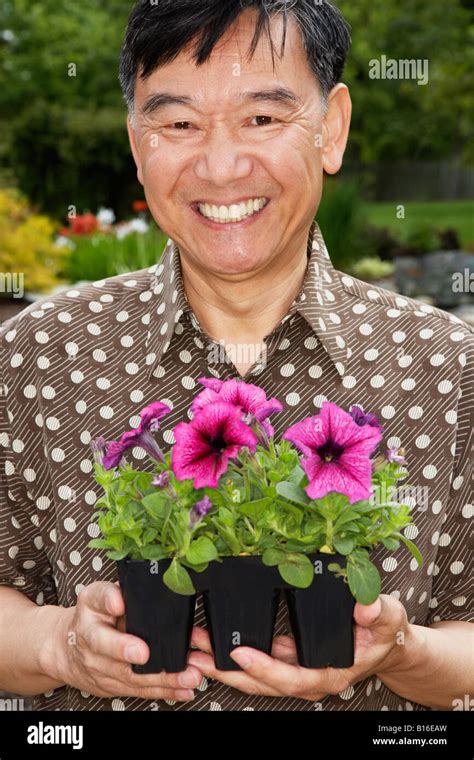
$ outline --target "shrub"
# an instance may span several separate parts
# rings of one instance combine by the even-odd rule
[[[61,284],[60,274],[66,254],[66,248],[54,244],[55,223],[46,216],[36,214],[22,195],[13,189],[0,190],[0,270],[5,273],[21,273],[24,277],[24,289],[35,292],[47,292],[55,286]]]

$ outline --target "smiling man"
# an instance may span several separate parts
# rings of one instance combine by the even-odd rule
[[[121,61],[121,82],[128,105],[130,143],[151,213],[170,238],[160,263],[149,269],[70,290],[28,308],[0,330],[1,365],[0,616],[0,688],[35,695],[36,709],[109,710],[363,710],[454,709],[472,691],[473,643],[470,578],[469,519],[472,514],[472,455],[474,344],[472,327],[446,313],[347,276],[333,268],[315,219],[322,192],[323,176],[340,170],[352,113],[348,89],[340,80],[350,40],[346,25],[335,7],[315,0],[162,0],[158,3],[138,2],[130,18]],[[355,663],[353,668],[312,670],[298,667],[285,606],[281,605],[271,657],[244,646],[232,654],[243,670],[216,671],[199,599],[188,667],[182,674],[134,675],[130,665],[148,660],[147,643],[124,631],[124,607],[114,563],[87,545],[99,532],[92,515],[100,487],[93,485],[90,441],[106,431],[108,440],[117,438],[147,404],[159,398],[173,409],[156,438],[164,449],[173,442],[172,428],[184,418],[202,375],[255,381],[285,405],[275,422],[277,438],[291,424],[318,411],[326,398],[347,409],[357,403],[383,421],[388,446],[406,446],[415,521],[406,537],[415,538],[425,560],[422,569],[401,550],[377,549],[373,558],[382,575],[383,593],[372,606],[355,605]],[[142,461],[144,452],[134,449],[129,456]]]

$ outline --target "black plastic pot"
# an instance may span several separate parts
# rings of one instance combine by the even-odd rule
[[[120,585],[125,599],[126,615],[126,631],[143,639],[150,647],[150,659],[143,665],[132,665],[132,670],[137,673],[178,672],[185,671],[192,632],[196,595],[186,596],[174,593],[163,583],[163,574],[171,563],[168,559],[155,562],[126,559],[117,562]]]
[[[237,670],[241,667],[230,657],[230,653],[236,646],[248,646],[270,654],[282,580],[276,568],[265,566],[259,556],[223,558],[222,563],[213,562],[204,573],[195,575],[195,584],[203,593],[203,602],[209,634],[217,668],[221,670]]]
[[[213,561],[203,573],[190,572],[197,592],[202,592],[208,630],[217,668],[221,670],[240,670],[229,654],[236,646],[249,646],[270,654],[281,589],[285,591],[291,626],[296,645],[299,664],[309,668],[335,667],[340,668],[351,667],[354,657],[352,617],[355,602],[346,583],[326,568],[331,561],[345,567],[345,556],[319,553],[309,557],[315,566],[315,575],[311,586],[305,589],[296,589],[281,578],[277,567],[266,567],[259,557],[225,557],[222,562]],[[150,660],[144,665],[132,667],[136,673],[177,672],[185,669],[191,636],[196,596],[183,596],[170,591],[163,582],[163,575],[171,560],[163,560],[154,563],[125,559],[118,562],[120,584],[124,593],[126,608],[126,630],[146,640],[151,652]],[[156,573],[150,572],[151,568],[158,569]]]
[[[346,561],[342,555],[314,554],[311,559],[315,565],[315,577],[310,587],[302,590],[287,586],[285,593],[291,626],[296,646],[299,664],[308,668],[323,668],[329,666],[336,668],[352,667],[354,660],[353,628],[352,623],[355,600],[346,583],[326,567],[333,561],[344,568]]]

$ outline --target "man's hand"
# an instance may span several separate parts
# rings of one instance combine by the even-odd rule
[[[335,695],[373,674],[381,675],[399,668],[409,668],[414,649],[418,649],[418,643],[411,627],[408,622],[405,607],[391,596],[381,595],[372,605],[366,606],[356,603],[354,610],[355,659],[353,667],[345,669],[326,668],[322,669],[308,669],[298,665],[294,642],[291,636],[279,636],[274,639],[271,656],[249,647],[237,647],[230,655],[245,671],[220,671],[216,669],[207,631],[196,626],[193,630],[192,645],[202,651],[192,651],[189,661],[207,676],[236,688],[245,693],[278,697],[291,696],[317,702],[327,695]]]
[[[124,601],[118,585],[106,582],[95,582],[82,590],[78,596],[76,606],[62,609],[63,614],[43,657],[43,669],[50,676],[61,682],[100,697],[127,696],[153,700],[160,699],[179,701],[190,701],[194,696],[192,689],[200,684],[202,676],[198,668],[189,665],[183,673],[135,674],[131,668],[131,663],[143,664],[149,659],[149,648],[142,639],[124,632]]]

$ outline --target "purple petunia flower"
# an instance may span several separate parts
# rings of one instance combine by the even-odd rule
[[[125,432],[118,441],[112,441],[107,444],[107,449],[102,461],[103,466],[108,470],[118,466],[120,463],[125,452],[130,449],[136,446],[140,446],[147,452],[150,457],[159,462],[163,462],[164,458],[160,449],[150,431],[156,431],[159,427],[159,420],[171,411],[167,405],[157,401],[144,408],[140,413],[140,425],[134,430]]]
[[[255,433],[241,419],[241,413],[238,408],[229,403],[218,400],[214,403],[206,405],[196,413],[190,423],[181,422],[174,428],[175,442],[172,451],[172,469],[179,480],[190,478],[194,479],[194,488],[207,486],[216,487],[220,477],[227,469],[229,459],[237,457],[243,447],[248,447],[251,452],[255,451],[257,440]]]
[[[324,401],[320,414],[306,419],[292,426],[284,433],[283,438],[292,442],[304,455],[300,462],[310,481],[305,491],[311,499],[318,499],[333,491],[347,495],[350,503],[369,498],[371,493],[372,477],[372,465],[370,457],[382,438],[382,434],[378,427],[367,424],[361,426],[356,423],[351,415],[332,402]]]
[[[192,412],[200,410],[210,403],[219,400],[228,402],[241,409],[243,422],[250,425],[257,423],[257,427],[261,429],[268,438],[274,434],[274,429],[267,419],[273,414],[281,411],[284,406],[275,398],[267,399],[265,391],[261,387],[235,379],[224,381],[217,380],[213,378],[200,378],[199,382],[205,386],[205,390],[200,393],[194,400],[191,407]]]
[[[402,465],[406,465],[407,463],[404,454],[404,449],[400,448],[388,448],[385,454],[386,460],[391,463],[396,463]]]
[[[106,439],[102,436],[100,436],[95,439],[91,441],[90,446],[93,453],[94,459],[96,463],[102,464],[102,461],[107,449],[107,444]]]
[[[206,494],[201,501],[196,502],[192,508],[189,513],[188,528],[193,529],[211,509],[212,507],[212,502]]]
[[[362,426],[366,424],[378,428],[382,431],[383,427],[379,422],[377,418],[374,414],[369,413],[365,413],[363,408],[359,406],[353,405],[350,408],[349,413],[358,426]]]
[[[169,485],[170,479],[170,475],[168,471],[163,471],[154,477],[152,481],[151,485],[155,486],[159,488],[165,488]]]

